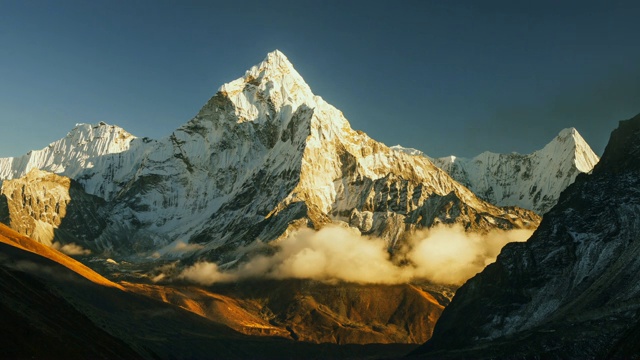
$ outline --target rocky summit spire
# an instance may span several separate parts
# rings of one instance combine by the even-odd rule
[[[264,74],[271,73],[288,74],[292,73],[299,76],[291,63],[288,59],[280,50],[275,50],[267,54],[266,58],[259,64],[246,72],[249,74],[256,71],[256,70]]]

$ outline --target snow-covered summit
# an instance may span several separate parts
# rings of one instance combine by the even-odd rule
[[[587,173],[591,171],[599,159],[575,128],[562,129],[554,139],[543,148],[531,154],[525,155],[516,153],[500,154],[485,152],[471,159],[459,158],[451,156],[436,159],[432,159],[435,164],[447,172],[455,179],[465,185],[486,201],[503,206],[513,205],[533,210],[542,214],[549,210],[556,202],[561,192],[574,181],[578,173]]]
[[[437,159],[444,164],[452,164],[456,162],[457,161],[464,161],[468,160],[466,158],[462,158],[452,155],[448,156],[439,158]]]
[[[286,85],[292,85],[295,83],[302,88],[289,88],[291,93],[301,90],[306,93],[311,93],[311,90],[299,73],[295,70],[293,66],[286,56],[278,50],[268,53],[263,61],[247,70],[244,76],[236,80],[221,86],[219,91],[225,92],[229,94],[237,90],[242,90],[245,84],[249,83],[255,85],[263,83],[266,85],[269,81],[280,84],[287,83]]]
[[[261,63],[250,68],[243,77],[223,85],[219,89],[219,93],[224,95],[235,105],[237,122],[253,121],[264,121],[270,119],[266,115],[272,110],[288,107],[294,110],[304,103],[314,103],[320,99],[315,97],[308,85],[282,52],[276,50],[268,54]]]
[[[39,169],[72,177],[89,167],[93,166],[92,159],[108,154],[120,153],[129,149],[131,141],[136,137],[119,127],[101,122],[97,124],[78,124],[63,138],[52,143],[40,150],[33,150],[24,155],[18,157],[0,158],[0,180],[12,179],[24,176],[32,169]]]
[[[554,140],[545,146],[540,152],[543,153],[548,154],[556,158],[572,159],[574,164],[578,171],[585,173],[590,172],[599,160],[598,156],[594,153],[588,144],[575,128],[571,127],[562,130]]]
[[[398,145],[391,146],[390,149],[408,154],[408,155],[417,156],[425,156],[425,154],[421,151],[417,149],[404,147],[398,144]]]

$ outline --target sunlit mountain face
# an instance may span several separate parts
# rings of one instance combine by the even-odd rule
[[[138,138],[115,125],[79,124],[63,139],[19,157],[0,159],[0,242],[0,284],[8,295],[0,303],[6,321],[7,345],[13,357],[47,357],[46,349],[55,349],[51,357],[154,358],[280,358],[399,358],[431,338],[439,318],[454,303],[467,291],[487,265],[505,258],[504,244],[510,249],[528,248],[526,241],[539,226],[551,222],[567,201],[569,191],[604,167],[575,129],[565,129],[546,146],[530,155],[484,153],[472,159],[436,158],[399,146],[389,147],[354,129],[340,111],[314,94],[284,54],[276,50],[236,80],[223,85],[192,119],[163,139]],[[33,343],[29,331],[44,339],[31,349],[20,344]],[[553,240],[559,230],[555,228],[547,235]]]

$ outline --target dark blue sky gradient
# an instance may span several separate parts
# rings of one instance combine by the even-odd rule
[[[0,0],[0,156],[15,156],[42,147],[63,136],[77,123],[103,121],[121,126],[137,136],[161,138],[190,119],[223,83],[236,79],[276,48],[284,52],[314,91],[342,111],[354,127],[385,143],[417,148],[433,156],[455,155],[468,157],[486,151],[527,153],[542,147],[563,128],[575,126],[599,154],[618,121],[640,113],[640,1],[219,1],[54,1]]]

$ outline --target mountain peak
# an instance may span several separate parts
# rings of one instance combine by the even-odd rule
[[[68,136],[77,133],[83,133],[94,132],[99,133],[112,131],[114,132],[126,134],[126,136],[136,137],[129,133],[124,129],[116,125],[111,125],[103,121],[101,121],[95,124],[85,123],[76,123],[74,127],[68,134]]]
[[[555,158],[564,158],[569,157],[579,171],[587,173],[591,171],[599,159],[588,144],[575,128],[571,127],[562,130],[551,142],[538,152],[541,156],[545,156]]]
[[[580,136],[577,130],[573,127],[569,127],[564,129],[559,132],[558,137],[560,137],[564,138],[569,136],[573,136],[577,135]]]
[[[63,138],[53,142],[41,150],[33,150],[21,156],[14,158],[0,158],[0,179],[11,179],[24,176],[32,169],[36,168],[67,176],[71,176],[80,172],[87,166],[92,166],[90,159],[109,154],[119,153],[129,149],[131,141],[136,137],[120,127],[101,122],[97,124],[89,124],[79,123]]]
[[[571,127],[563,130],[543,148],[531,154],[498,154],[486,151],[471,159],[458,158],[454,156],[432,159],[435,165],[447,172],[456,180],[468,187],[484,200],[503,206],[513,205],[544,213],[554,205],[561,191],[573,182],[578,173],[589,173],[599,159],[575,128]]]
[[[260,81],[279,80],[289,77],[298,82],[304,83],[304,81],[300,75],[295,69],[293,65],[283,53],[278,50],[276,50],[269,53],[262,62],[254,66],[246,72],[244,78],[246,82],[258,80]]]
[[[68,139],[73,146],[78,146],[108,138],[114,140],[113,142],[105,143],[105,146],[113,147],[115,144],[115,148],[111,149],[107,152],[119,152],[127,149],[130,141],[136,138],[135,136],[129,133],[124,129],[115,125],[110,125],[102,121],[96,124],[79,123],[67,134],[66,139]],[[49,147],[55,147],[58,142],[51,143]],[[117,148],[121,148],[119,151]]]
[[[572,127],[561,130],[554,140],[554,141],[565,142],[569,141],[569,145],[577,149],[582,148],[588,149],[590,151],[592,150],[586,141],[581,135],[576,128]]]
[[[273,118],[276,114],[271,112],[276,109],[289,108],[295,112],[299,106],[304,104],[311,108],[315,108],[320,98],[315,96],[300,74],[296,71],[291,63],[282,52],[276,50],[267,54],[265,59],[245,72],[244,76],[223,85],[219,89],[218,94],[229,99],[235,108],[235,114],[239,123],[248,121],[253,122],[262,122],[269,118]],[[208,104],[199,113],[203,115],[216,109]]]
[[[565,142],[568,140],[572,143],[576,145],[583,146],[581,145],[588,146],[585,140],[580,134],[576,128],[570,127],[571,128],[566,128],[560,131],[554,140],[554,141]]]
[[[280,50],[275,50],[267,54],[263,61],[247,70],[244,76],[229,83],[223,85],[219,90],[228,93],[233,93],[244,88],[245,84],[258,85],[272,81],[282,83],[285,79],[291,82],[295,82],[303,85],[310,93],[310,89],[285,55]]]
[[[269,62],[267,63],[277,64],[281,65],[285,67],[293,68],[293,66],[288,59],[285,54],[281,52],[281,51],[277,49],[273,51],[268,53],[264,61],[262,62]]]

